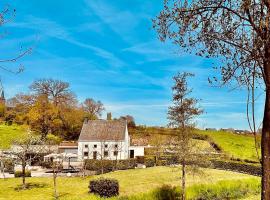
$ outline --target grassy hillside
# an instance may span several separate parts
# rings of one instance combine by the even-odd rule
[[[22,137],[26,132],[26,127],[22,126],[14,125],[9,126],[2,124],[0,124],[0,149],[5,149],[9,148],[11,144],[14,139]]]
[[[258,161],[256,152],[255,148],[254,137],[251,135],[241,135],[228,132],[220,131],[212,131],[196,130],[199,135],[207,136],[209,138],[203,137],[200,139],[205,139],[205,141],[201,141],[202,147],[209,147],[209,142],[214,142],[217,146],[221,148],[221,152],[227,155],[236,159],[238,158],[243,160],[248,159],[246,160]],[[133,138],[144,138],[147,142],[151,144],[151,141],[158,135],[166,138],[175,135],[175,131],[173,129],[158,127],[136,127],[138,128],[129,130]],[[258,137],[258,141],[260,141],[260,137]]]
[[[254,138],[252,135],[241,135],[228,132],[220,131],[203,131],[199,130],[198,133],[200,134],[209,136],[219,147],[221,147],[222,151],[228,155],[235,158],[239,158],[243,160],[246,159],[256,161],[258,161],[255,147]],[[259,136],[257,140],[260,140]]]
[[[114,172],[103,175],[103,177],[108,177],[117,179],[120,184],[120,195],[123,196],[138,195],[149,192],[158,187],[164,184],[168,184],[176,186],[180,185],[180,169],[165,167],[153,167],[155,168],[140,169],[136,169]],[[15,191],[16,187],[22,182],[20,178],[12,179],[0,180],[0,200],[4,199],[7,200],[13,200],[30,199],[28,200],[52,199],[53,191],[53,178],[27,178],[26,182],[30,183],[34,186],[32,189],[20,191]],[[70,178],[64,177],[58,178],[58,186],[60,197],[60,199],[88,199],[97,200],[98,198],[92,195],[88,194],[89,179],[101,177],[99,176],[93,176],[95,177],[81,178]],[[198,176],[188,175],[187,182],[187,186],[189,187],[195,184],[214,184],[220,181],[228,181],[249,180],[252,178],[254,182],[260,181],[258,177],[226,171],[210,169],[204,169],[204,176]]]

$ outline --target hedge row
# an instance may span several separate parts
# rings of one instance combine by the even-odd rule
[[[85,160],[85,167],[87,170],[96,171],[99,175],[101,172],[103,167],[103,173],[112,172],[110,171],[119,170],[132,169],[136,167],[136,159],[120,160],[117,161],[113,160],[100,160],[89,159]]]
[[[249,175],[261,176],[262,172],[261,166],[260,165],[246,164],[248,163],[238,162],[229,161],[217,160],[212,160],[211,163],[213,168],[226,170],[235,171],[237,172],[251,174]]]
[[[23,173],[22,175],[22,171],[15,171],[14,176],[15,178],[22,177]],[[27,170],[25,170],[25,177],[31,177],[31,171]]]

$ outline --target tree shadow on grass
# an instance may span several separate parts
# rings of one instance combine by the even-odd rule
[[[22,184],[21,184],[14,188],[15,191],[19,191],[24,190],[36,188],[44,188],[48,186],[48,184],[44,183],[27,183],[25,189]]]

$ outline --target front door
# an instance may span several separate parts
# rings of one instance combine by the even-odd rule
[[[130,150],[130,158],[134,158],[134,150]]]
[[[95,150],[93,153],[93,159],[97,159],[97,152]]]

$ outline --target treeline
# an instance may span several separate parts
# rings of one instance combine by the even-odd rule
[[[82,125],[85,118],[92,119],[98,119],[105,109],[101,101],[95,101],[94,99],[90,98],[85,99],[83,103],[79,103],[75,94],[71,91],[69,83],[58,80],[50,79],[41,79],[33,82],[29,87],[29,93],[19,93],[12,98],[7,100],[5,104],[5,108],[1,110],[1,117],[9,125],[13,123],[20,124],[28,124],[32,131],[41,134],[42,138],[46,138],[50,134],[66,140],[76,140],[79,136]]]

